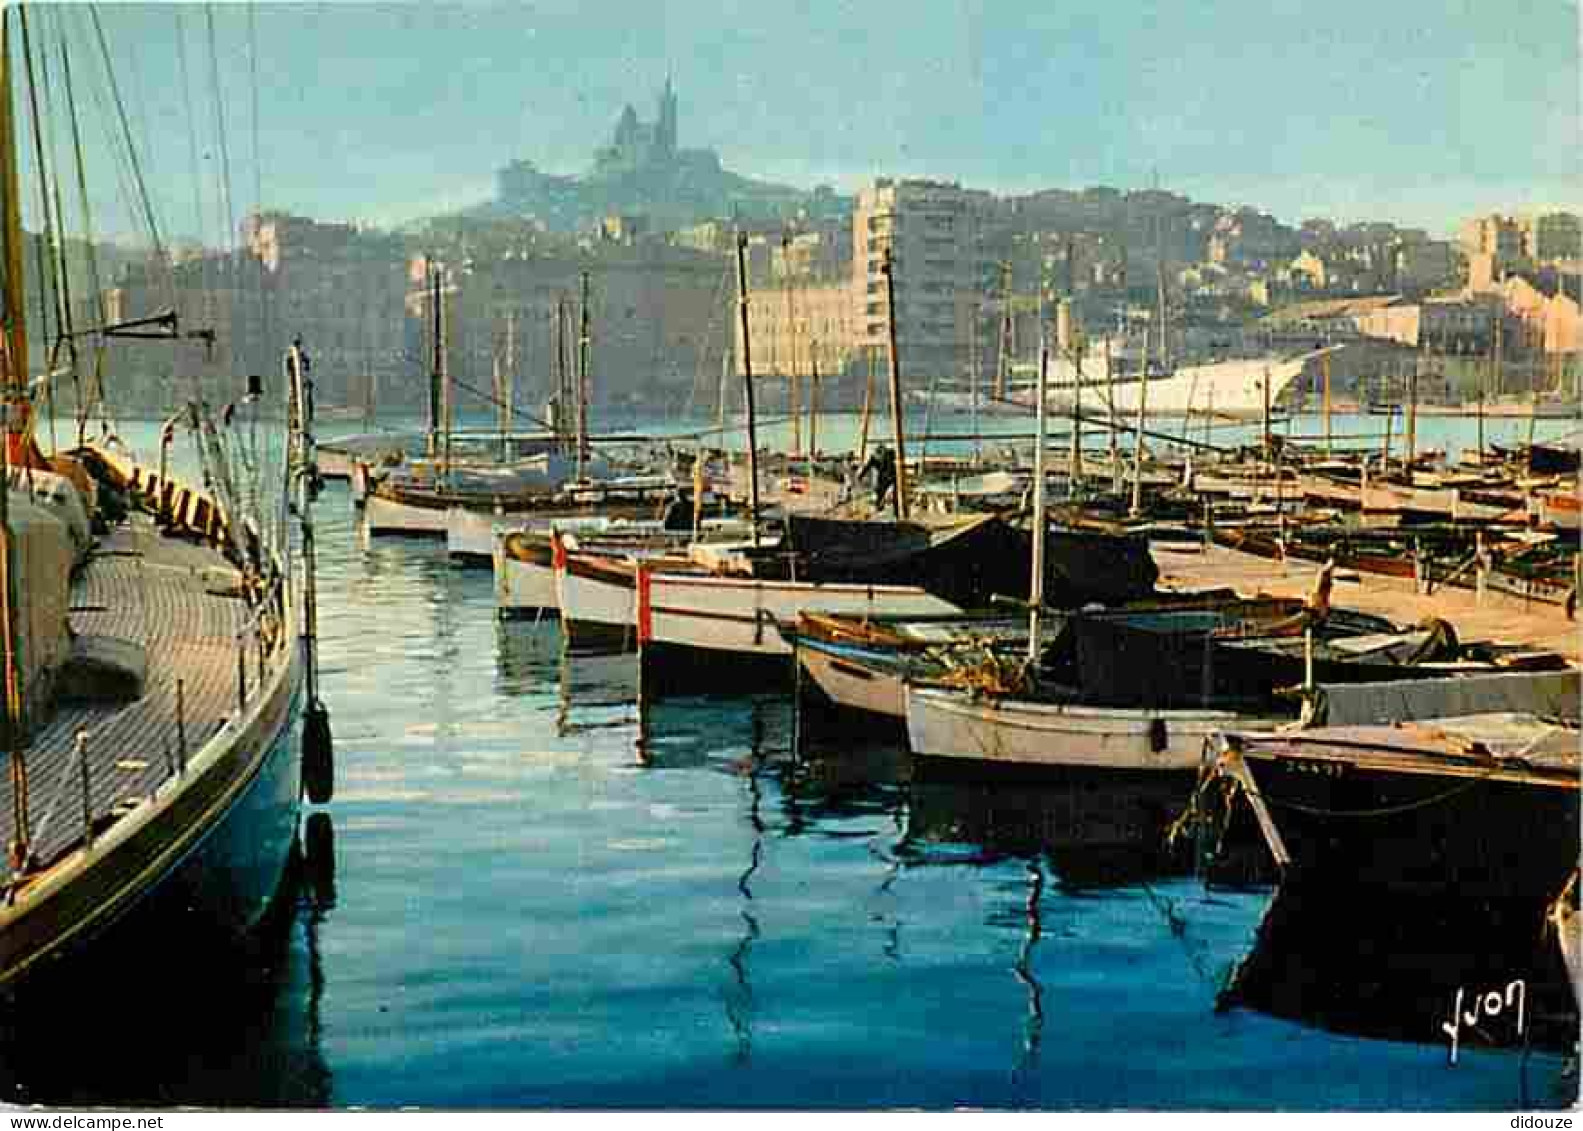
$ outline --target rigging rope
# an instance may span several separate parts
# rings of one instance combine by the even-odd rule
[[[89,4],[88,8],[103,60],[111,94],[124,137],[137,195],[153,244],[155,256],[160,263],[168,265],[169,259],[162,239],[153,204],[148,192],[139,161],[130,122],[115,75],[97,4]]]
[[[258,62],[255,3],[249,0],[247,7],[247,31],[250,79],[252,152],[254,171],[254,212],[261,220],[263,213],[263,185],[260,137]],[[259,286],[260,340],[264,345],[266,356],[274,338],[271,289],[266,283],[262,261],[249,256],[249,264],[257,262],[257,277]]]
[[[19,8],[22,50],[38,181],[43,229],[35,243],[38,277],[38,295],[41,333],[44,338],[50,337],[50,297],[55,298],[56,332],[60,330],[59,307],[60,289],[52,269],[56,265],[53,250],[56,233],[50,203],[48,166],[45,159],[43,132],[44,127],[40,112],[33,53],[31,47],[26,6]],[[20,360],[25,369],[29,360],[24,358]],[[51,252],[46,260],[46,245]]]

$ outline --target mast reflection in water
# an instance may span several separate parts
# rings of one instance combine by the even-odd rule
[[[1254,936],[1268,893],[1214,892],[1138,845],[1158,817],[1140,803],[1098,793],[914,779],[906,755],[851,734],[794,754],[788,698],[667,700],[639,720],[631,658],[563,654],[554,623],[498,625],[489,574],[450,568],[438,542],[378,539],[361,549],[344,487],[328,486],[318,523],[324,696],[337,721],[334,896],[293,912],[258,962],[186,976],[194,955],[117,961],[109,987],[33,1019],[11,1010],[0,1067],[8,1099],[50,1102],[584,1108],[1351,1108],[1506,1109],[1521,1103],[1520,1055],[1469,1044],[1456,1070],[1435,1043],[1357,1040],[1246,1009],[1215,1012],[1221,981]],[[1531,1083],[1557,1068],[1559,1059],[1536,1051],[1527,1066]],[[126,1009],[135,991],[158,1008]]]

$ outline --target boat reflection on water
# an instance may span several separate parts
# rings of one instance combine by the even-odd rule
[[[1245,1008],[1344,1035],[1439,1045],[1464,1057],[1479,1049],[1571,1051],[1578,1037],[1578,1015],[1558,948],[1530,901],[1483,901],[1476,916],[1463,903],[1373,895],[1363,887],[1338,888],[1282,884],[1271,898],[1252,946],[1218,1000],[1220,1008]]]
[[[915,776],[909,791],[908,839],[923,842],[968,842],[1000,855],[1043,857],[1048,861],[1055,881],[1067,888],[1113,887],[1190,874],[1192,863],[1191,847],[1180,840],[1172,844],[1168,830],[1186,802],[1178,779],[1173,775],[1130,774],[1106,771],[1047,774],[1010,784],[997,779],[966,777],[930,768]]]
[[[509,696],[525,695],[544,690],[560,678],[562,642],[557,621],[497,621],[496,630],[496,661],[495,686],[498,693]]]
[[[159,972],[172,969],[171,955],[123,949],[87,970],[74,970],[72,981],[28,990],[0,1008],[0,1099],[7,1103],[75,1107],[149,1107],[175,1105],[204,1107],[323,1108],[334,1102],[332,1075],[320,1050],[320,1007],[325,987],[318,934],[335,903],[333,833],[328,812],[310,813],[276,904],[257,931],[242,944],[243,954],[194,951],[180,937],[163,941],[178,954],[179,981],[166,980]],[[116,1017],[137,1017],[135,1028],[116,1023]]]

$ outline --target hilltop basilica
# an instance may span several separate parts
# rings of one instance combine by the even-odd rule
[[[657,119],[653,124],[641,122],[630,102],[625,106],[617,122],[611,142],[595,152],[593,175],[598,176],[618,176],[674,165],[677,157],[677,99],[668,77],[657,99]]]
[[[641,215],[660,231],[721,216],[772,217],[791,215],[807,205],[811,195],[801,190],[752,180],[723,170],[718,154],[713,149],[683,149],[678,146],[678,101],[669,77],[656,98],[657,114],[653,122],[641,121],[630,103],[622,109],[608,143],[595,150],[589,172],[579,177],[543,173],[529,160],[515,160],[496,172],[496,199],[483,209],[488,215],[532,216],[552,230],[573,231],[612,213]]]

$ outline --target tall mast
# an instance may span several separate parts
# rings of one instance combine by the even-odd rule
[[[509,459],[509,432],[512,413],[512,388],[514,369],[515,339],[515,311],[508,311],[506,321],[506,338],[503,359],[497,352],[494,375],[494,393],[497,404],[500,438],[500,458],[503,462]]]
[[[810,338],[809,347],[810,375],[810,391],[808,407],[809,437],[807,452],[808,460],[808,475],[811,482],[815,472],[817,453],[817,436],[820,382],[818,366],[818,341]]]
[[[789,234],[782,234],[782,265],[785,302],[785,333],[783,339],[786,346],[785,358],[788,383],[788,412],[792,424],[791,457],[795,455],[802,449],[799,386],[796,360],[796,343],[797,339],[793,300],[790,258],[791,239]]]
[[[432,356],[429,389],[429,425],[426,443],[426,453],[431,462],[439,457],[439,432],[441,424],[440,388],[442,364],[440,293],[440,283],[438,270],[431,257],[428,266],[431,313]]]
[[[581,276],[581,304],[578,369],[577,464],[577,479],[582,479],[586,473],[586,467],[589,457],[588,406],[591,392],[589,366],[590,341],[589,273],[585,268]]]
[[[857,457],[860,467],[866,459],[874,393],[877,376],[877,349],[871,345],[867,350],[868,360],[868,369],[866,386],[860,425],[860,431]]]
[[[1157,269],[1158,358],[1161,374],[1169,372],[1169,360],[1166,275],[1162,242]]]
[[[1321,354],[1321,363],[1323,387],[1323,419],[1325,454],[1328,458],[1333,454],[1332,443],[1332,389],[1330,355],[1326,352]]]
[[[1068,493],[1075,495],[1083,476],[1082,453],[1082,427],[1081,400],[1083,384],[1082,379],[1081,363],[1077,356],[1072,328],[1070,304],[1066,298],[1057,300],[1056,315],[1056,344],[1060,356],[1071,358],[1074,365],[1074,379],[1072,387],[1069,464],[1068,469]]]
[[[885,280],[889,359],[890,396],[896,464],[895,513],[898,520],[904,520],[908,517],[907,494],[907,470],[906,466],[903,413],[895,305],[894,266],[891,251],[887,246],[881,268]]]
[[[1493,371],[1494,392],[1498,401],[1503,393],[1503,323],[1504,319],[1497,314],[1494,324],[1493,348],[1494,352]]]
[[[1129,514],[1134,517],[1141,515],[1142,483],[1142,473],[1144,450],[1144,431],[1146,419],[1148,382],[1145,364],[1144,371],[1139,375],[1136,423],[1134,434],[1133,469]],[[1145,343],[1145,356],[1147,356],[1147,337]],[[1187,428],[1184,424],[1184,435]]]
[[[1002,284],[1002,302],[1003,314],[996,373],[995,398],[1003,400],[1007,395],[1007,376],[1010,356],[1013,344],[1012,275],[1012,264],[1007,260],[1001,264]]]
[[[444,315],[444,298],[443,271],[436,276],[436,353],[442,398],[442,447],[441,470],[442,480],[448,481],[451,469],[452,433],[454,423],[454,393],[451,376],[448,366],[446,335],[447,325]]]
[[[23,679],[18,648],[14,537],[9,522],[9,466],[28,461],[30,404],[27,399],[27,342],[22,271],[22,240],[16,134],[12,107],[9,50],[10,20],[0,11],[0,188],[3,192],[3,216],[0,220],[0,241],[3,245],[3,337],[0,341],[0,409],[4,434],[0,449],[0,597],[0,646],[3,650],[4,698],[4,745],[8,756],[13,816],[13,840],[6,846],[13,874],[25,868],[30,850],[29,797],[25,751],[27,731]]]
[[[753,545],[759,545],[758,515],[759,511],[759,492],[754,389],[752,375],[749,327],[749,303],[746,264],[747,235],[739,231],[737,238],[738,311],[739,315],[741,356],[744,385],[748,450],[749,495],[749,514]]]
[[[980,431],[979,403],[981,372],[980,328],[979,323],[983,310],[982,294],[975,301],[972,319],[969,324],[970,338],[970,420],[973,436],[975,463],[982,459],[982,445]]]
[[[566,297],[562,294],[557,296],[554,312],[555,339],[554,343],[556,374],[556,412],[554,420],[557,444],[563,455],[570,447],[570,430],[568,424],[569,414],[572,408],[567,364],[566,343],[567,332],[566,321]]]
[[[1404,466],[1407,472],[1407,483],[1412,484],[1412,467],[1416,454],[1416,435],[1418,396],[1419,366],[1415,364],[1409,371],[1408,409],[1406,421],[1406,433],[1405,437],[1406,449]]]
[[[1050,346],[1041,318],[1041,347],[1036,402],[1036,417],[1031,528],[1032,555],[1029,606],[1029,629],[1028,658],[1031,663],[1038,659],[1041,614],[1044,595],[1046,524],[1046,439],[1048,378]]]

